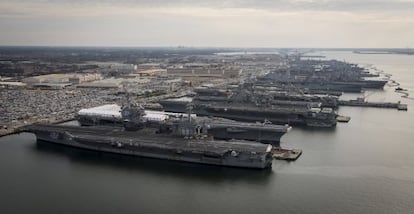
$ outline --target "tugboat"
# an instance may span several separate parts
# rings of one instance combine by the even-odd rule
[[[398,87],[394,89],[396,90],[394,91],[408,91],[405,89],[400,87]]]

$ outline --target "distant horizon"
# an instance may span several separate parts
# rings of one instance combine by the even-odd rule
[[[76,0],[22,0],[16,1],[0,0],[0,44],[6,46],[36,46],[123,47],[152,46],[221,47],[258,48],[274,47],[313,48],[401,48],[414,47],[414,0],[326,0],[322,1],[310,0],[265,0],[261,1],[241,0],[93,0],[86,1]]]
[[[125,48],[129,49],[144,48],[163,48],[186,49],[269,49],[267,50],[276,49],[304,49],[327,50],[341,50],[339,49],[346,50],[414,50],[414,48],[408,47],[404,48],[398,47],[378,47],[374,48],[366,47],[252,47],[242,47],[220,46],[183,46],[179,45],[175,46],[128,46],[106,45],[48,45],[1,45],[0,43],[0,48],[14,48],[12,47],[21,48],[27,47],[29,48],[33,47],[34,48]]]

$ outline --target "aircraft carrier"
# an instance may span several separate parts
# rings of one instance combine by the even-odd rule
[[[256,82],[247,87],[251,92],[251,96],[255,96],[255,100],[261,100],[261,102],[267,102],[279,106],[298,106],[321,107],[327,107],[337,109],[338,107],[338,97],[342,94],[330,95],[326,93],[322,95],[314,95],[306,94],[303,90],[296,88],[277,87],[273,87],[268,85],[261,85]],[[201,87],[194,89],[198,100],[209,101],[215,100],[222,101],[226,101],[228,96],[234,91],[230,91],[234,89],[238,90],[239,86],[236,86],[229,90],[205,88]]]
[[[240,122],[223,118],[211,117],[200,117],[195,114],[177,113],[164,112],[158,111],[144,110],[143,116],[147,121],[147,126],[164,129],[171,128],[176,123],[186,120],[190,117],[194,125],[208,130],[208,133],[216,139],[228,140],[233,139],[242,140],[257,141],[263,143],[268,143],[274,145],[279,145],[281,137],[288,132],[291,128],[290,126],[282,125],[275,125],[268,122],[254,123]],[[95,126],[99,125],[120,127],[124,125],[121,107],[115,104],[111,104],[87,109],[83,109],[78,112],[76,118],[82,126]],[[186,111],[188,111],[190,106],[186,105]]]
[[[313,127],[332,127],[336,126],[336,113],[333,108],[322,107],[320,102],[277,100],[271,97],[263,97],[258,94],[251,91],[252,90],[241,87],[227,91],[213,89],[203,90],[196,90],[197,94],[194,98],[186,98],[168,99],[159,101],[165,111],[174,112],[184,112],[189,102],[195,106],[193,111],[196,115],[219,117],[240,121],[253,122],[267,120],[275,124],[303,125]]]
[[[241,140],[228,140],[230,141],[217,140],[209,133],[208,124],[201,125],[192,120],[190,112],[187,117],[180,120],[173,120],[167,125],[154,126],[155,122],[148,117],[145,117],[145,111],[140,105],[129,103],[123,106],[120,113],[122,118],[122,127],[106,126],[88,126],[90,127],[71,125],[47,125],[38,124],[26,126],[19,129],[19,132],[27,132],[34,133],[39,141],[43,141],[85,149],[129,155],[197,163],[236,167],[255,168],[262,169],[271,167],[273,158],[272,145],[268,144]]]
[[[379,77],[379,74],[372,74],[357,65],[335,60],[307,60],[295,59],[290,61],[289,62],[289,67],[282,69],[273,71],[264,76],[257,78],[257,84],[268,85],[286,86],[286,85],[311,91],[328,91],[345,92],[358,93],[367,88],[374,89],[382,89],[389,80],[374,79],[365,79],[365,77]]]
[[[52,125],[31,125],[23,128],[21,131],[34,133],[38,140],[85,149],[103,152],[107,152],[145,157],[214,165],[237,167],[255,168],[262,169],[271,167],[273,158],[271,152],[273,147],[269,144],[254,143],[246,141],[219,141],[203,136],[191,136],[183,137],[183,133],[188,134],[192,132],[184,127],[177,129],[175,134],[160,133],[155,129],[144,128],[136,131],[126,131],[121,128],[105,127],[86,127],[74,126]]]
[[[134,104],[130,104],[122,107],[121,113],[123,121],[123,127],[103,126],[92,126],[88,127],[78,126],[52,125],[44,125],[38,124],[24,127],[19,131],[34,133],[39,140],[81,148],[99,151],[164,159],[206,164],[263,169],[271,166],[273,158],[272,145],[268,144],[249,141],[237,140],[224,141],[214,140],[213,136],[209,133],[208,124],[201,125],[192,120],[191,113],[188,117],[181,120],[174,120],[169,124],[153,128],[153,122],[146,118],[144,109]]]

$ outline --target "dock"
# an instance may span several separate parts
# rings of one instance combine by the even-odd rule
[[[273,154],[273,158],[280,160],[293,161],[298,159],[302,153],[302,150],[298,149],[290,149],[278,147],[274,147],[272,150]]]
[[[341,106],[352,106],[365,107],[384,108],[393,108],[399,110],[407,111],[409,109],[408,108],[407,104],[403,104],[400,102],[395,103],[389,102],[369,102],[365,101],[361,98],[359,98],[355,100],[339,100],[338,103]]]
[[[33,120],[29,122],[12,124],[12,126],[6,127],[8,126],[0,127],[0,137],[2,137],[10,135],[17,134],[20,132],[21,128],[29,125],[36,124],[57,124],[64,123],[70,121],[75,120],[74,116],[71,115],[69,116],[57,119],[42,120]]]
[[[11,129],[0,129],[0,137],[7,136],[9,135],[16,134],[16,130],[13,128]]]

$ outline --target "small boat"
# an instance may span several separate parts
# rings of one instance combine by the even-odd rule
[[[292,161],[297,160],[302,153],[302,150],[298,149],[292,149],[277,147],[273,147],[272,151],[273,153],[273,158],[280,160]]]
[[[350,121],[351,117],[347,116],[338,115],[336,118],[336,119],[338,122],[342,122],[346,123]]]
[[[400,87],[398,87],[394,90],[397,91],[407,91],[407,90]]]

